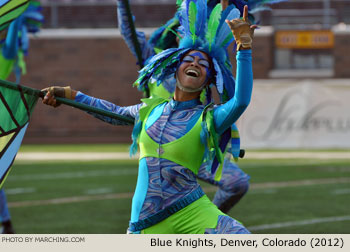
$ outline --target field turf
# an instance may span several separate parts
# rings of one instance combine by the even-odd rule
[[[29,161],[19,160],[14,163],[12,171],[5,184],[5,188],[16,233],[50,233],[54,234],[67,233],[125,233],[127,228],[130,215],[131,200],[137,179],[137,160],[72,161]],[[245,159],[239,161],[239,166],[251,176],[251,187],[246,196],[228,214],[239,220],[254,233],[350,233],[350,160],[341,159],[337,160],[299,159],[269,159],[265,160]],[[41,147],[23,146],[22,152],[39,151],[78,152],[87,151],[84,146],[61,146]],[[126,146],[89,146],[89,151],[126,151]],[[215,194],[215,188],[205,183],[200,183],[211,198]]]

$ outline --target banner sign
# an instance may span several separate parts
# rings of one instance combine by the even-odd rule
[[[242,148],[350,148],[350,83],[346,80],[336,80],[308,80],[297,82],[290,80],[260,80],[254,82],[253,96],[250,105],[239,121],[238,126],[240,132]]]
[[[334,47],[334,35],[331,31],[325,30],[316,31],[310,30],[312,31],[277,31],[275,35],[275,43],[278,48],[299,49],[328,49]]]

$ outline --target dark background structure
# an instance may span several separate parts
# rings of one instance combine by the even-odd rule
[[[45,21],[43,32],[30,39],[30,50],[26,60],[28,73],[22,79],[21,84],[40,89],[52,85],[68,85],[87,94],[107,100],[122,106],[137,104],[143,95],[131,84],[136,80],[138,68],[136,61],[125,44],[117,29],[117,18],[115,1],[105,0],[68,0],[56,1],[42,0]],[[340,0],[329,1],[315,0],[302,1],[297,0],[273,5],[273,11],[263,11],[255,16],[260,20],[261,28],[255,33],[253,56],[254,79],[285,78],[350,78],[350,59],[348,55],[350,36],[350,27],[345,24],[350,23],[350,8],[348,1]],[[104,123],[79,110],[64,106],[57,109],[38,104],[33,114],[29,128],[23,143],[103,143],[130,142],[131,126],[115,126]],[[334,45],[324,50],[309,49],[305,50],[289,49],[288,54],[292,60],[299,59],[316,63],[308,69],[303,68],[299,69],[293,64],[286,68],[278,62],[285,60],[275,44],[275,33],[282,30],[295,30],[299,31],[318,30],[329,30],[334,36]],[[132,1],[131,9],[136,18],[135,25],[149,34],[155,29],[149,27],[158,27],[172,17],[176,9],[174,1],[139,1]],[[232,62],[234,62],[234,53],[232,53]],[[315,64],[321,59],[321,64]]]

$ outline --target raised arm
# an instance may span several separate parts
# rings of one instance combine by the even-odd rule
[[[118,25],[118,26],[123,37],[127,45],[132,53],[135,57],[137,60],[137,55],[135,46],[134,42],[132,38],[132,34],[131,30],[132,28],[130,23],[129,23],[127,10],[123,0],[117,0]],[[142,63],[147,59],[155,54],[153,48],[147,41],[144,33],[136,30],[137,39],[141,49],[143,62]]]
[[[234,97],[224,104],[214,108],[214,121],[216,130],[220,135],[235,122],[242,114],[250,103],[251,96],[253,84],[252,60],[251,55],[251,50],[242,50],[237,52],[236,60],[237,60],[236,82],[236,86],[235,93]]]
[[[230,27],[235,38],[237,46],[237,57],[236,55],[237,65],[236,78],[235,95],[226,103],[214,109],[214,120],[216,131],[220,134],[224,132],[229,127],[240,117],[250,103],[253,84],[252,62],[251,53],[253,34],[256,27],[255,25],[251,25],[248,20],[248,6],[244,7],[243,19],[226,20],[226,22]]]

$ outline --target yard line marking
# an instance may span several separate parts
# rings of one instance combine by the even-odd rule
[[[139,158],[138,154],[130,158],[129,153],[125,152],[73,152],[75,153],[67,152],[19,152],[15,160],[26,161],[31,161],[36,160],[45,161],[54,160],[58,161],[63,160],[78,160],[80,161],[105,160],[138,159]],[[332,152],[311,152],[313,151],[303,152],[294,151],[286,152],[268,152],[246,151],[245,158],[252,159],[287,159],[292,158],[311,159],[309,158],[316,159],[326,160],[331,159],[350,159],[350,151]]]
[[[35,160],[39,161],[52,161],[75,160],[81,161],[104,160],[111,160],[130,159],[138,159],[138,155],[136,155],[131,158],[130,157],[129,153],[125,152],[87,152],[44,152],[19,152],[17,155],[16,160],[27,161],[31,161]]]
[[[70,172],[56,173],[38,174],[35,175],[33,174],[11,176],[9,176],[7,180],[10,181],[25,181],[40,180],[47,179],[45,180],[62,179],[72,179],[89,177],[108,176],[134,175],[137,174],[137,169],[117,169],[113,170],[98,170],[82,172]]]
[[[347,188],[343,189],[339,189],[332,191],[332,194],[339,195],[346,194],[350,194],[350,188]]]
[[[350,178],[327,178],[323,179],[302,180],[293,181],[275,182],[257,183],[251,184],[249,190],[268,189],[282,188],[291,187],[305,186],[320,185],[326,184],[343,183],[350,183]],[[214,187],[206,188],[204,188],[206,192],[214,192],[218,189]]]
[[[295,226],[310,225],[314,224],[331,222],[348,221],[350,220],[350,216],[349,215],[347,216],[341,216],[329,217],[312,219],[299,221],[284,222],[278,223],[261,225],[255,226],[247,227],[248,230],[254,231],[270,229],[282,228]]]
[[[127,192],[125,193],[110,194],[100,195],[78,196],[72,197],[60,198],[45,200],[24,201],[16,202],[8,202],[8,205],[13,208],[18,207],[36,206],[49,205],[53,205],[70,203],[74,203],[87,201],[98,200],[120,199],[130,199],[133,195],[133,193]]]
[[[111,193],[113,192],[113,188],[97,188],[93,189],[91,189],[84,191],[87,193],[85,194],[91,195],[104,194]]]
[[[119,199],[131,199],[134,193],[132,192],[128,192],[124,193],[121,193],[98,195],[79,196],[62,198],[43,200],[24,201],[14,202],[10,202],[7,204],[11,207],[23,207],[32,206],[49,205],[71,203],[96,200]],[[323,184],[340,183],[350,183],[350,178],[338,178],[336,179],[329,179],[305,180],[301,181],[279,182],[259,183],[250,185],[251,190],[274,188],[293,187],[302,185],[303,186]],[[207,187],[203,188],[205,192],[213,192],[217,190],[217,188],[211,187]]]
[[[350,152],[298,152],[294,151],[290,152],[252,152],[246,151],[246,153],[245,158],[250,159],[280,159],[299,158],[303,158],[310,159],[308,158],[317,159],[325,159],[323,160],[332,159],[350,159]]]
[[[30,181],[39,180],[72,179],[89,177],[112,176],[120,176],[137,175],[137,169],[129,168],[124,169],[106,170],[97,170],[82,172],[83,171],[75,172],[52,173],[42,174],[31,174],[11,176],[8,177],[8,181]],[[350,182],[350,178],[325,178],[323,179],[301,180],[294,181],[272,182],[253,184],[249,187],[252,189],[276,188],[296,186],[301,186],[322,184],[337,183],[345,183]],[[209,187],[208,191],[211,192],[217,189],[210,189]]]
[[[319,185],[323,184],[344,183],[348,183],[350,182],[350,178],[325,178],[323,179],[317,179],[299,180],[295,181],[279,182],[273,182],[261,183],[253,184],[251,185],[251,189],[275,188],[293,187],[300,186]]]
[[[36,189],[34,188],[9,188],[11,189],[6,189],[6,194],[10,195],[21,194],[28,193],[32,193],[36,191]]]

